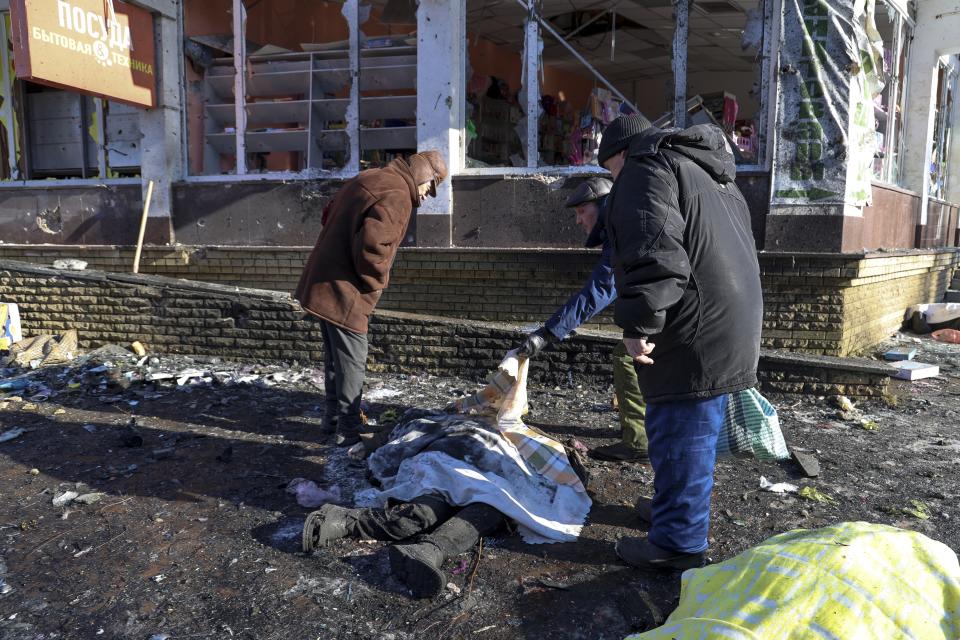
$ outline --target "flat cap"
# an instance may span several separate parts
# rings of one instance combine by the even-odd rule
[[[609,193],[612,187],[612,182],[609,178],[603,177],[590,177],[582,182],[573,192],[568,198],[565,203],[565,207],[572,208],[588,202],[596,201]]]

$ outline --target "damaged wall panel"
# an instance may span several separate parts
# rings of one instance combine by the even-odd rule
[[[48,189],[40,188],[0,189],[0,238],[7,243],[44,244],[108,244],[127,245],[136,243],[139,225],[139,212],[143,208],[140,184]],[[148,227],[147,242],[168,242],[169,238]]]
[[[343,183],[338,180],[316,182],[299,182],[295,183],[270,181],[226,184],[182,183],[175,185],[173,220],[175,237],[179,243],[202,245],[313,246],[321,227],[320,222],[323,209]]]
[[[505,178],[501,176],[460,176],[453,179],[454,199],[452,242],[455,247],[582,247],[585,239],[583,232],[576,224],[573,210],[564,208],[564,202],[578,182],[578,178],[572,177],[564,182],[562,178],[530,177]],[[769,209],[770,174],[764,172],[740,172],[736,181],[750,207],[754,237],[759,250],[763,247],[766,217]]]

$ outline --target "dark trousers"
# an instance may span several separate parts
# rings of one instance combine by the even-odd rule
[[[704,400],[664,403],[647,403],[645,428],[649,439],[649,454],[655,474],[652,508],[652,522],[649,532],[649,541],[666,550],[688,553],[702,552],[707,549],[710,512],[710,505],[717,441],[726,407],[727,394]]]
[[[368,346],[366,335],[347,330],[324,320],[319,320],[324,344],[325,401],[327,416],[336,417],[338,425],[347,430],[360,427],[360,407],[365,371]]]
[[[462,507],[450,505],[441,496],[425,495],[416,498],[409,502],[395,504],[383,509],[369,508],[353,510],[352,525],[348,527],[352,536],[389,541],[431,541],[447,556],[457,555],[472,548],[480,537],[490,535],[504,524],[505,520],[501,513],[491,506],[481,503],[475,503]],[[414,540],[420,534],[424,534]]]

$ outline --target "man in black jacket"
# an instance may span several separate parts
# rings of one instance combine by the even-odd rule
[[[608,223],[618,295],[614,320],[623,329],[625,349],[634,357],[641,391],[647,402],[646,424],[650,457],[655,473],[653,500],[638,502],[638,513],[651,523],[648,538],[622,538],[615,548],[619,556],[630,564],[644,568],[689,568],[704,564],[717,439],[729,394],[755,386],[762,318],[762,296],[756,252],[747,204],[734,182],[735,162],[722,130],[703,124],[684,130],[659,130],[642,116],[622,116],[610,124],[602,137],[598,160],[616,179],[609,202]]]

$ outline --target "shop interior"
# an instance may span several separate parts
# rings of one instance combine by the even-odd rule
[[[619,1],[543,0],[540,10],[552,29],[643,114],[655,122],[672,110],[673,92],[672,46],[674,33],[673,5],[669,0]],[[740,164],[757,164],[758,120],[760,113],[760,63],[763,33],[761,0],[734,0],[691,3],[687,56],[688,123],[713,122],[722,126],[738,149]],[[525,9],[515,0],[467,0],[467,167],[526,166],[524,105],[526,99],[521,86],[523,62]],[[543,46],[541,57],[538,167],[593,164],[601,129],[614,118],[632,110],[547,29],[540,29]]]

